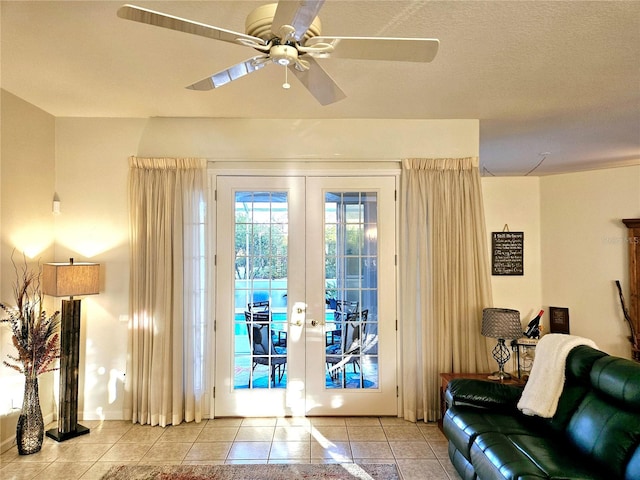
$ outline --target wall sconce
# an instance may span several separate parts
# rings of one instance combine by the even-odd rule
[[[52,213],[55,215],[59,215],[61,212],[61,203],[58,194],[56,193],[53,198]]]
[[[99,275],[100,265],[95,263],[74,263],[72,257],[69,263],[48,263],[43,265],[43,293],[55,297],[69,296],[69,300],[62,300],[60,344],[60,381],[58,427],[47,431],[45,435],[59,442],[85,434],[89,433],[90,429],[77,423],[78,411],[78,388],[81,312],[79,299],[74,299],[73,296],[99,294]]]

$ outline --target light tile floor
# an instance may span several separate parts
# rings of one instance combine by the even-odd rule
[[[123,421],[85,421],[80,423],[92,429],[89,434],[59,443],[46,437],[41,452],[20,457],[15,446],[0,456],[0,479],[5,480],[42,479],[98,479],[113,465],[128,463],[135,464],[210,464],[237,463],[397,463],[403,480],[450,480],[459,478],[448,458],[446,439],[435,424],[413,423],[390,417],[312,417],[308,418],[227,418],[170,426],[165,428],[136,425]]]

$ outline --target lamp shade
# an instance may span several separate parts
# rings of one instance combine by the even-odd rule
[[[48,263],[43,265],[43,279],[42,290],[44,294],[56,297],[71,296],[90,295],[99,293],[99,277],[100,265],[96,263],[71,263]]]
[[[520,313],[516,310],[500,308],[487,308],[483,310],[482,335],[493,338],[504,339],[512,339],[521,338],[523,335],[522,325],[520,319]]]

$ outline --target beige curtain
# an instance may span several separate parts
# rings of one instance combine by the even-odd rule
[[[206,161],[198,159],[158,159],[130,157],[129,181],[131,249],[129,346],[125,387],[125,418],[144,424],[165,426],[169,424],[177,425],[183,421],[201,421],[204,389],[204,344],[206,323],[205,266]]]
[[[478,162],[477,158],[454,159],[408,159],[403,161],[401,181],[401,253],[400,274],[403,380],[403,416],[408,420],[436,421],[440,415],[440,373],[489,371],[486,342],[481,333],[482,309],[491,305],[490,274]]]

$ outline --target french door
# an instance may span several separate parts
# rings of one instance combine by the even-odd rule
[[[216,181],[216,335],[214,416],[393,415],[397,413],[396,391],[395,206],[395,177],[271,177],[217,176]]]

